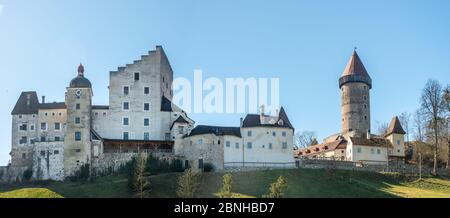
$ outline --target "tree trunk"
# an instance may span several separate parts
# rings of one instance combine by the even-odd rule
[[[438,142],[438,127],[437,120],[435,117],[434,126],[435,143],[434,155],[434,159],[433,174],[435,176],[437,175],[436,171],[437,167],[437,158]]]

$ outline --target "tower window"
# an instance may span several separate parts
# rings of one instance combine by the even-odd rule
[[[129,102],[123,102],[123,110],[129,110]]]
[[[149,132],[144,132],[144,140],[149,140],[150,136],[149,138]]]
[[[129,138],[129,133],[127,132],[123,132],[123,140],[128,140]]]
[[[19,130],[22,131],[27,131],[27,124],[23,124],[19,126]]]
[[[76,117],[75,119],[75,123],[78,124],[82,123],[81,122],[81,121],[80,117]]]
[[[282,147],[282,149],[287,149],[287,143],[285,142],[283,142]]]
[[[364,109],[367,109],[367,105],[365,103],[364,105]]]
[[[128,126],[129,124],[129,118],[128,117],[124,117],[123,120],[123,124],[124,126]]]
[[[150,93],[150,87],[144,87],[144,94],[147,95]]]
[[[226,141],[226,147],[230,147],[231,144],[230,141]]]
[[[235,148],[238,149],[239,149],[239,143],[235,143]]]
[[[364,116],[364,119],[367,120],[367,116]]]
[[[42,124],[41,122],[41,130],[45,130],[43,131],[47,130],[47,123],[43,122]]]
[[[75,132],[75,141],[81,141],[81,132]]]
[[[249,142],[247,144],[247,149],[252,149],[252,144],[253,143]]]
[[[129,86],[124,86],[123,89],[123,94],[125,95],[129,95]]]
[[[273,144],[271,143],[270,142],[268,146],[270,150],[271,149],[273,148]]]
[[[367,100],[367,96],[364,95],[363,98],[365,100]]]
[[[248,131],[248,135],[247,133],[248,137],[250,137],[252,136],[252,131]]]
[[[135,72],[134,75],[134,79],[135,81],[139,81],[140,79],[140,73],[139,72]]]
[[[144,118],[144,126],[147,126],[145,127],[149,126],[149,120],[150,122],[149,118]]]
[[[78,102],[76,105],[76,110],[79,110],[80,108],[80,104]]]
[[[60,130],[61,129],[61,125],[58,121],[57,123],[54,123],[54,129],[56,130]]]
[[[150,103],[144,103],[144,111],[150,111]]]

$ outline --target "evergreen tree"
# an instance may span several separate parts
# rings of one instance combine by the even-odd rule
[[[150,188],[150,183],[148,180],[148,172],[146,172],[146,158],[144,155],[140,154],[137,159],[135,163],[135,165],[133,179],[134,185],[133,183],[133,188],[136,196],[140,198],[143,198],[148,196]]]
[[[220,198],[231,198],[232,196],[232,190],[231,192],[232,184],[232,175],[230,174],[225,174],[223,177],[223,185],[218,194]]]
[[[268,194],[263,196],[265,198],[281,198],[284,196],[284,192],[287,187],[286,182],[283,176],[279,176],[277,180],[273,184],[272,182],[270,189],[269,187],[269,192]]]
[[[177,193],[178,197],[183,198],[193,198],[195,194],[198,190],[200,185],[199,181],[200,177],[200,173],[196,173],[191,169],[187,169],[184,173],[184,174],[179,177],[178,182],[178,188]]]

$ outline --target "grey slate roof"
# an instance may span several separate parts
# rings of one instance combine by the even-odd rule
[[[49,103],[39,104],[39,109],[65,109],[67,108],[65,102],[52,102],[54,103]]]
[[[169,99],[164,96],[162,96],[161,105],[161,111],[170,112],[180,112],[182,111],[179,107],[172,103]]]
[[[94,105],[93,104],[92,109],[96,110],[94,109],[101,110],[108,110],[109,108],[109,106],[105,105]]]
[[[281,107],[279,114],[279,120],[274,124],[261,124],[260,115],[256,114],[248,114],[243,121],[243,126],[241,127],[276,127],[289,128],[294,129],[291,123],[290,122],[288,117],[283,107]],[[281,120],[284,122],[280,125],[278,121],[279,121],[280,120]]]
[[[37,114],[38,112],[39,102],[36,91],[30,91],[28,92],[22,92],[17,102],[16,103],[14,108],[11,113],[12,115],[25,114]],[[29,105],[28,102],[28,98],[29,100]]]
[[[170,129],[172,129],[175,123],[185,123],[189,124],[189,123],[183,116],[179,116],[172,124]]]
[[[192,130],[188,136],[192,136],[206,134],[223,135],[229,135],[239,137],[241,137],[240,127],[230,127],[212,126],[202,125],[198,125]]]
[[[71,80],[70,84],[70,88],[90,88],[92,87],[91,83],[88,79],[83,76],[78,76]]]

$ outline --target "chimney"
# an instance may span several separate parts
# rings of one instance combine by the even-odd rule
[[[367,130],[367,139],[370,140],[371,139],[371,135],[370,130]]]
[[[241,116],[240,121],[240,127],[243,127],[243,118]]]
[[[42,96],[42,104],[46,103],[45,102],[45,96]]]

